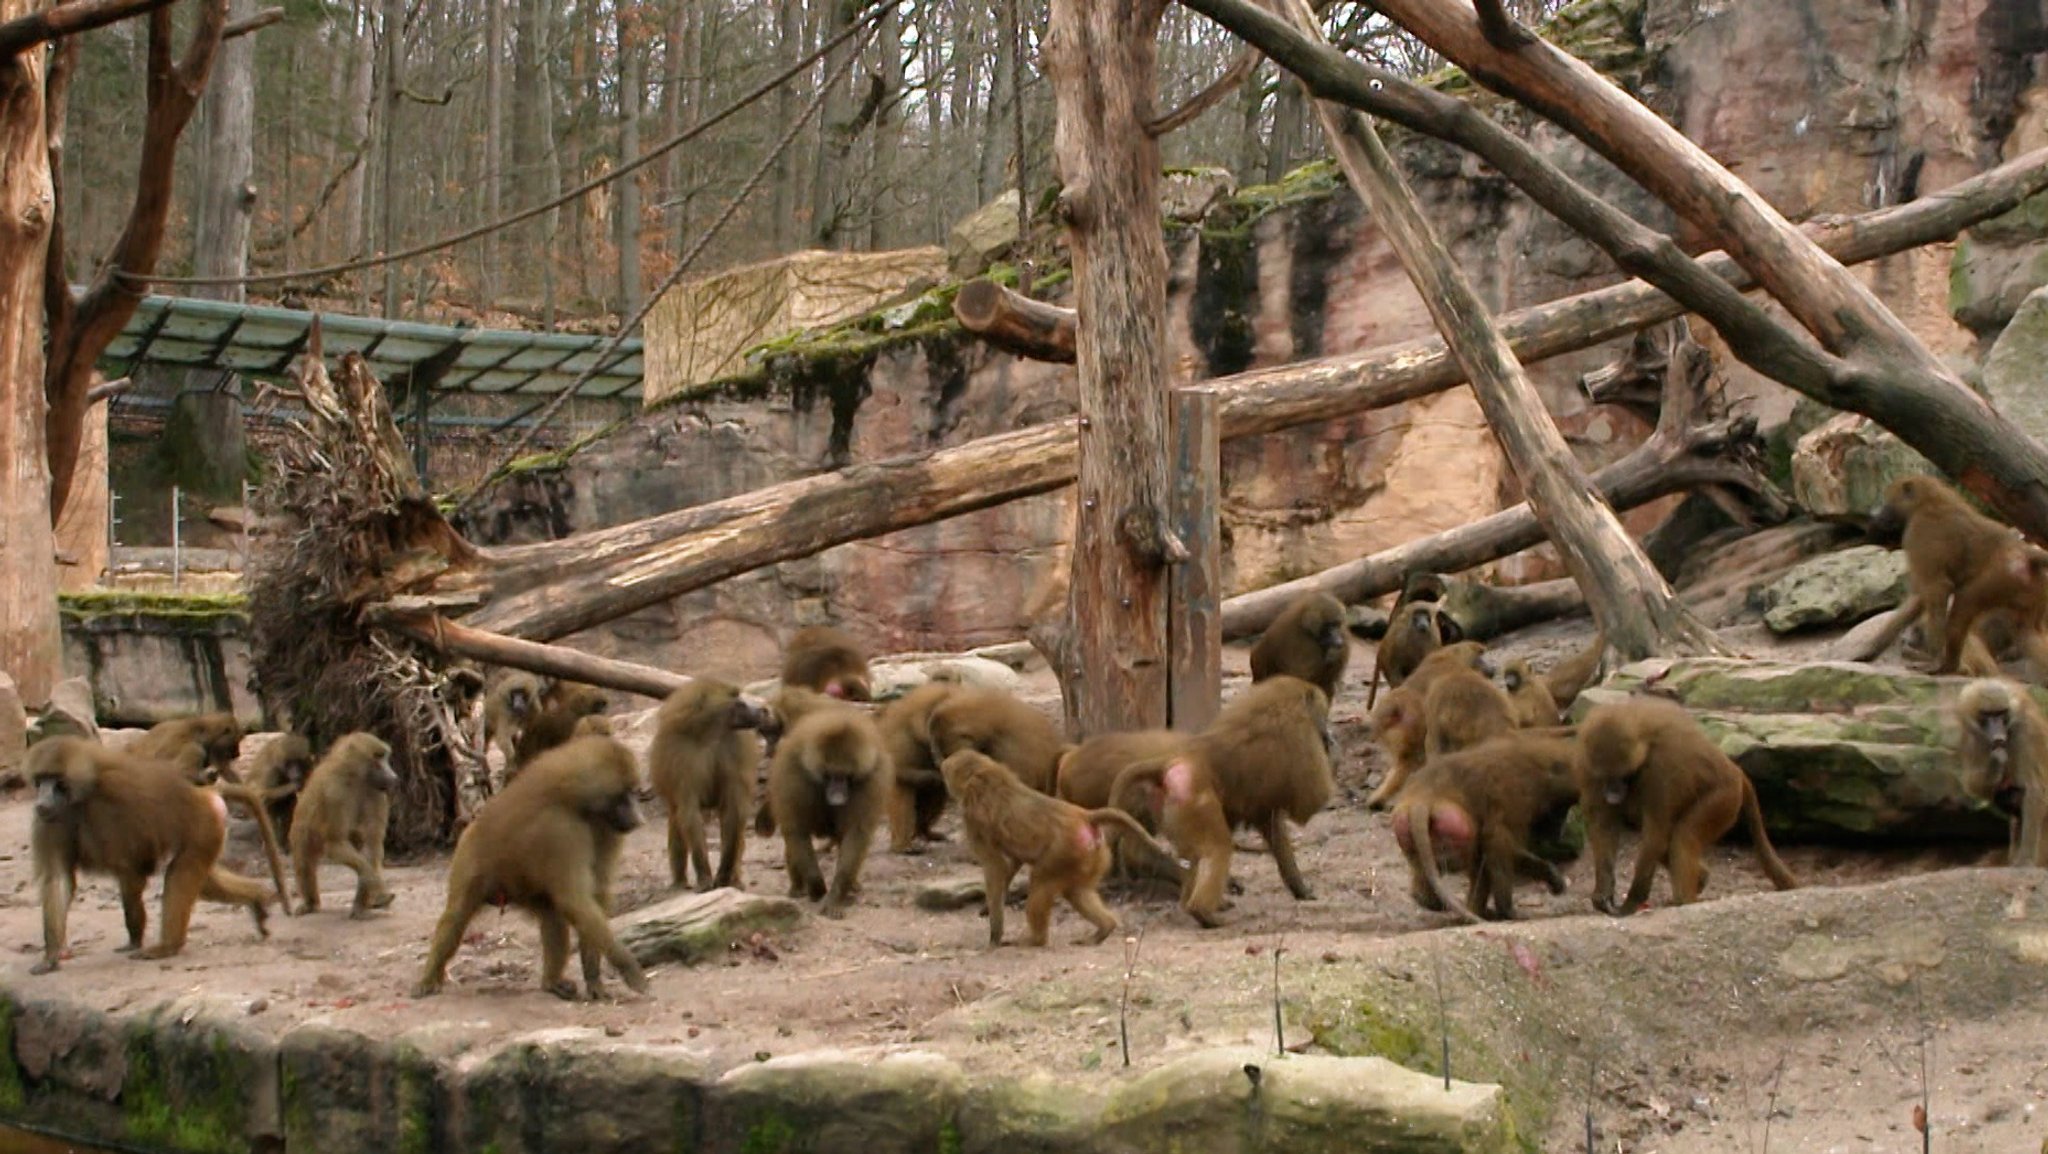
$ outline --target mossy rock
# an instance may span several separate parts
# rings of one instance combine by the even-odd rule
[[[1765,624],[1775,633],[1783,634],[1816,627],[1845,626],[1900,604],[1907,594],[1907,571],[1902,551],[1867,544],[1820,556],[1798,565],[1764,590]]]
[[[720,1079],[713,1090],[707,1132],[717,1137],[713,1148],[747,1154],[791,1154],[796,1151],[858,1150],[863,1154],[919,1154],[959,1146],[956,1117],[967,1086],[966,1076],[951,1060],[928,1052],[823,1050],[767,1060],[733,1069]]]
[[[636,911],[619,921],[615,929],[619,940],[643,967],[667,963],[690,965],[727,954],[734,944],[757,932],[780,932],[794,928],[802,918],[802,909],[791,900],[725,888],[679,896]]]
[[[595,1028],[566,1028],[537,1033],[512,1042],[466,1070],[456,1094],[462,1104],[461,1149],[526,1154],[576,1150],[580,1154],[629,1154],[666,1148],[680,1136],[698,1133],[703,1128],[704,1096],[712,1077],[706,1057],[677,1046],[655,1046],[610,1042]]]

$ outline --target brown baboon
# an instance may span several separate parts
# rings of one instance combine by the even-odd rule
[[[1367,799],[1368,809],[1385,809],[1403,787],[1409,776],[1423,763],[1427,750],[1426,702],[1428,690],[1437,678],[1458,669],[1486,673],[1489,669],[1482,643],[1459,641],[1433,650],[1389,696],[1388,701],[1373,707],[1371,722],[1375,739],[1391,757],[1391,764],[1380,784]]]
[[[1501,685],[1509,697],[1517,726],[1521,728],[1545,728],[1562,724],[1562,714],[1545,681],[1536,676],[1526,660],[1518,658],[1509,661],[1502,667]]]
[[[264,745],[253,758],[250,770],[251,785],[260,793],[274,829],[284,836],[288,836],[299,793],[316,762],[310,743],[301,735],[287,733]]]
[[[555,682],[541,700],[540,708],[529,717],[516,744],[514,758],[506,765],[505,778],[508,782],[539,754],[566,742],[576,735],[576,727],[583,718],[603,713],[609,707],[606,695],[595,687],[579,683]]]
[[[698,891],[741,885],[740,866],[744,849],[744,826],[753,806],[755,777],[763,746],[757,730],[769,719],[768,707],[724,682],[699,678],[668,696],[657,714],[657,729],[647,758],[653,787],[668,807],[667,841],[673,886],[687,885],[689,867],[695,867]],[[707,808],[718,811],[721,837],[717,874],[711,872],[703,813]]]
[[[197,745],[203,751],[205,764],[216,778],[240,785],[242,778],[231,768],[244,735],[243,728],[230,712],[214,712],[160,723],[149,730],[126,750],[130,755],[148,760],[175,761],[182,746]]]
[[[1728,758],[1681,705],[1660,699],[1636,698],[1594,707],[1579,728],[1578,776],[1581,808],[1595,865],[1594,908],[1622,917],[1643,906],[1660,862],[1669,872],[1675,905],[1696,901],[1708,878],[1702,855],[1742,817],[1764,871],[1781,891],[1798,884],[1771,846],[1753,786],[1741,768]],[[1641,831],[1635,872],[1625,900],[1618,907],[1614,902],[1615,862],[1619,829],[1625,824]]]
[[[1430,653],[1440,646],[1463,641],[1463,631],[1439,603],[1447,587],[1442,579],[1432,574],[1413,574],[1389,615],[1387,630],[1381,637],[1376,650],[1374,678],[1369,688],[1368,709],[1376,705],[1378,685],[1383,678],[1390,689],[1399,687]]]
[[[1935,673],[1955,672],[1972,629],[1988,614],[2008,614],[2026,654],[2039,667],[2048,671],[2048,637],[2043,634],[2043,612],[2048,609],[2048,554],[2026,543],[2015,531],[1973,509],[1959,494],[1934,477],[1916,474],[1894,481],[1871,523],[1880,532],[1899,526],[1909,572],[1910,603],[1896,616],[1900,627],[1913,618],[1908,609],[1917,608],[1925,645],[1936,656]]]
[[[586,715],[578,719],[572,730],[571,737],[598,736],[615,736],[615,730],[611,720],[607,715],[599,713]]]
[[[128,939],[125,949],[141,960],[175,956],[185,944],[193,907],[199,898],[248,907],[260,935],[266,937],[268,893],[260,882],[224,871],[215,865],[226,839],[226,807],[223,798],[157,763],[117,753],[80,737],[55,737],[40,742],[29,750],[25,773],[35,796],[30,845],[43,913],[45,950],[30,972],[44,974],[58,968],[67,940],[67,922],[78,870],[111,875],[117,882]],[[164,874],[159,944],[143,948],[146,918],[142,895],[148,878],[162,867]]]
[[[1507,693],[1484,674],[1470,668],[1452,668],[1431,679],[1424,694],[1425,760],[1468,748],[1517,728],[1516,706]]]
[[[860,871],[888,801],[890,770],[874,720],[861,709],[843,705],[804,713],[783,734],[771,764],[768,788],[773,821],[783,838],[792,895],[823,899],[822,914],[839,918],[858,888]],[[813,840],[822,836],[837,844],[837,864],[829,890],[819,867]]]
[[[1575,702],[1579,694],[1599,676],[1606,648],[1604,632],[1597,632],[1586,648],[1554,665],[1544,677],[1543,683],[1560,715]]]
[[[1250,669],[1254,682],[1278,675],[1291,675],[1316,685],[1334,700],[1350,655],[1344,603],[1326,593],[1309,591],[1290,603],[1264,632],[1250,653]]]
[[[1575,744],[1569,738],[1515,731],[1430,761],[1417,772],[1394,806],[1392,822],[1398,844],[1411,869],[1411,894],[1424,909],[1449,910],[1470,923],[1489,911],[1502,919],[1516,918],[1512,890],[1516,877],[1526,875],[1545,882],[1555,894],[1564,892],[1565,880],[1553,865],[1528,851],[1533,830],[1559,825],[1580,794],[1574,774]],[[1471,873],[1467,897],[1462,903],[1445,890],[1438,865],[1444,857],[1463,865]]]
[[[350,917],[367,918],[371,910],[388,907],[395,898],[382,879],[384,848],[392,797],[400,782],[389,761],[390,745],[370,733],[352,732],[339,739],[315,767],[302,792],[290,840],[303,914],[320,909],[318,866],[324,856],[354,871],[358,879]]]
[[[808,689],[839,699],[864,702],[871,699],[872,679],[867,655],[850,636],[840,630],[826,626],[806,626],[793,634],[785,648],[781,679],[783,685]]]
[[[931,748],[930,717],[938,706],[963,688],[958,684],[935,681],[922,686],[886,705],[877,716],[877,725],[894,772],[888,807],[891,851],[901,854],[922,852],[919,842],[941,840],[933,828],[950,798]]]
[[[1059,760],[1056,776],[1057,796],[1084,809],[1098,809],[1109,805],[1116,778],[1129,766],[1172,757],[1189,740],[1189,733],[1161,729],[1097,735],[1066,751]],[[1171,855],[1157,855],[1140,843],[1118,839],[1113,844],[1122,871],[1169,879],[1179,884],[1184,872]],[[1155,810],[1133,814],[1148,830],[1156,827],[1159,814]]]
[[[1953,708],[1961,727],[1964,788],[1973,796],[1990,803],[2010,818],[2009,865],[2048,867],[2048,841],[2043,838],[2044,819],[2048,819],[2048,723],[2026,689],[2005,681],[1984,679],[1968,683]]]
[[[517,760],[517,749],[527,724],[542,709],[542,698],[548,687],[539,676],[523,670],[508,670],[493,683],[486,693],[483,716],[483,738],[486,745],[496,744],[502,755],[506,774],[510,773]]]
[[[951,754],[940,767],[949,791],[959,799],[968,846],[983,867],[991,949],[1002,944],[1005,901],[1013,875],[1023,864],[1031,867],[1026,911],[1031,946],[1046,946],[1053,904],[1061,897],[1097,928],[1077,944],[1098,944],[1118,928],[1118,921],[1102,902],[1097,888],[1110,863],[1110,848],[1101,826],[1114,824],[1162,853],[1171,854],[1128,814],[1112,808],[1086,809],[1027,788],[1002,764],[971,749]]]
[[[1067,747],[1057,726],[1038,710],[1000,689],[963,687],[932,708],[928,723],[932,756],[940,762],[958,750],[972,748],[1004,764],[1027,786],[1047,795],[1054,790],[1058,759]]]
[[[424,972],[412,996],[437,995],[445,982],[446,967],[473,916],[487,903],[518,906],[538,918],[542,944],[541,986],[548,992],[573,1001],[577,987],[565,975],[571,929],[577,937],[585,984],[592,999],[602,997],[601,960],[608,956],[629,987],[644,994],[649,984],[637,961],[614,937],[609,922],[612,887],[624,835],[642,823],[634,797],[640,779],[632,752],[612,738],[577,737],[540,755],[517,779],[483,805],[459,838],[450,866],[447,905],[436,927]]]
[[[1146,804],[1133,796],[1136,791],[1157,791],[1161,831],[1193,867],[1183,884],[1182,905],[1203,927],[1215,927],[1223,904],[1233,846],[1231,830],[1244,826],[1260,831],[1290,892],[1300,901],[1313,896],[1295,861],[1288,823],[1304,824],[1326,804],[1334,789],[1328,728],[1328,699],[1317,686],[1284,675],[1257,683],[1224,707],[1214,722],[1173,756],[1125,768],[1112,788],[1112,806],[1134,813]]]

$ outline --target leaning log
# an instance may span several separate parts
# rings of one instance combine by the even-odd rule
[[[1028,298],[984,277],[963,284],[954,298],[953,313],[965,329],[997,348],[1027,359],[1059,363],[1073,363],[1076,359],[1076,314],[1073,310]]]
[[[548,676],[660,699],[689,684],[692,678],[647,666],[591,655],[573,649],[510,638],[462,625],[431,612],[412,612],[381,607],[367,616],[370,622],[400,632],[434,648],[438,652]]]

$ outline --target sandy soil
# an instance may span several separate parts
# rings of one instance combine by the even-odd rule
[[[584,1024],[639,1043],[688,1043],[723,1065],[820,1046],[913,1044],[942,1050],[974,1068],[1117,1073],[1115,1014],[1128,946],[1071,946],[1084,925],[1067,909],[1055,916],[1053,949],[984,951],[985,923],[975,909],[931,914],[911,905],[920,885],[977,872],[957,841],[915,858],[876,853],[865,874],[863,900],[845,921],[809,918],[796,930],[739,947],[721,964],[654,971],[651,999],[565,1004],[538,991],[536,931],[519,915],[480,915],[450,971],[450,992],[430,1002],[407,998],[441,902],[444,858],[399,864],[389,872],[397,904],[367,923],[346,918],[352,876],[331,866],[322,876],[329,912],[273,921],[273,938],[259,942],[241,912],[202,906],[182,957],[142,965],[112,951],[124,939],[115,892],[103,879],[85,883],[70,923],[73,956],[55,976],[29,978],[41,935],[25,849],[30,808],[19,798],[1,807],[0,942],[13,945],[7,978],[109,1009],[201,990],[248,999],[250,1012],[385,1032],[451,1019],[488,1034]],[[1384,943],[1446,925],[1408,900],[1404,868],[1383,823],[1361,803],[1384,767],[1363,726],[1370,650],[1361,644],[1333,717],[1341,751],[1338,798],[1300,833],[1299,854],[1319,899],[1295,903],[1264,855],[1243,854],[1234,871],[1245,887],[1222,930],[1200,931],[1162,893],[1110,895],[1131,934],[1141,935],[1132,1028],[1135,1053],[1161,1056],[1186,1046],[1271,1039],[1270,950],[1281,946],[1303,966],[1367,960]],[[1603,1078],[1596,1104],[1606,1150],[1682,1152],[1761,1149],[1763,1116],[1772,1112],[1770,1148],[1816,1152],[1918,1149],[1908,1125],[1920,1088],[1917,1034],[1905,1026],[1815,1036],[1810,1045],[1741,1036],[1714,1039],[1668,1069]],[[2035,1151],[2048,1133],[2048,1006],[2027,1005],[2005,1022],[1938,1023],[1930,1067],[1942,1150]],[[1843,886],[1990,860],[1980,851],[1871,853],[1789,846],[1783,856],[1808,885]],[[637,908],[669,893],[658,824],[632,836],[622,870],[621,909]],[[1577,862],[1563,897],[1525,888],[1528,917],[1595,921],[1586,904],[1591,865]],[[1771,889],[1745,846],[1715,850],[1710,899]],[[1563,622],[1529,631],[1501,647],[1544,663],[1581,643],[1587,626]],[[750,839],[745,880],[762,892],[783,893],[780,841]],[[1548,1148],[1582,1149],[1581,1122],[1563,1118]],[[1055,711],[1056,688],[1043,672],[1028,678],[1032,699]],[[231,851],[243,873],[261,874],[260,858],[241,835]],[[1242,684],[1244,652],[1232,651],[1226,693]]]

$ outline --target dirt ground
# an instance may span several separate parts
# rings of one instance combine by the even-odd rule
[[[914,1045],[946,1052],[971,1068],[1120,1077],[1115,1013],[1130,945],[1073,946],[1084,923],[1063,907],[1054,920],[1054,948],[984,951],[985,925],[976,908],[933,914],[911,904],[920,885],[977,872],[957,840],[922,856],[873,855],[858,905],[843,922],[808,917],[797,930],[752,942],[715,965],[654,970],[651,998],[565,1004],[538,991],[536,930],[520,915],[482,914],[451,967],[449,992],[429,1002],[407,998],[443,897],[444,858],[396,865],[389,875],[398,900],[385,915],[358,924],[345,916],[352,877],[332,866],[322,874],[328,912],[274,920],[271,940],[258,941],[241,911],[202,905],[182,957],[142,965],[112,951],[124,939],[116,895],[103,879],[85,883],[70,923],[73,956],[55,976],[29,977],[41,936],[26,852],[30,806],[19,797],[1,806],[0,942],[14,946],[6,978],[110,1009],[200,990],[248,999],[251,1011],[384,1033],[449,1019],[508,1033],[587,1025],[632,1042],[700,1047],[720,1066],[822,1046]],[[1189,1046],[1272,1040],[1271,951],[1281,947],[1303,967],[1368,961],[1387,943],[1444,929],[1448,919],[1415,908],[1385,820],[1362,805],[1384,766],[1363,725],[1371,649],[1359,644],[1333,717],[1341,751],[1337,799],[1299,833],[1299,855],[1318,900],[1292,901],[1266,856],[1242,854],[1234,871],[1245,887],[1221,930],[1199,931],[1163,893],[1110,895],[1138,944],[1131,1018],[1134,1053],[1164,1057]],[[1663,1070],[1603,1079],[1596,1100],[1604,1151],[1918,1150],[1909,1119],[1920,1090],[1918,1036],[1908,1027],[1819,1031],[1804,1044],[1751,1036],[1716,1037]],[[1940,1150],[2048,1151],[2048,1005],[2026,1004],[2000,1022],[1937,1023],[1929,1071]],[[1789,845],[1783,856],[1806,885],[1832,888],[1995,861],[1998,853],[1921,851],[1881,854]],[[622,911],[669,895],[659,818],[629,839],[619,890]],[[1526,887],[1527,917],[1598,925],[1586,902],[1591,865],[1582,859],[1568,871],[1571,889],[1560,898]],[[1744,845],[1715,850],[1709,900],[1771,891]],[[1499,647],[1544,665],[1584,641],[1584,621],[1531,629]],[[784,893],[779,840],[749,839],[745,880],[761,892]],[[1546,1149],[1583,1149],[1583,1122],[1562,1117]],[[1057,687],[1042,671],[1026,677],[1030,697],[1054,712]],[[243,873],[264,872],[248,838],[239,835],[232,851]],[[1226,694],[1243,685],[1245,651],[1231,650]],[[1761,650],[1761,638],[1730,631],[1737,643]],[[1652,903],[1668,900],[1661,878]]]

